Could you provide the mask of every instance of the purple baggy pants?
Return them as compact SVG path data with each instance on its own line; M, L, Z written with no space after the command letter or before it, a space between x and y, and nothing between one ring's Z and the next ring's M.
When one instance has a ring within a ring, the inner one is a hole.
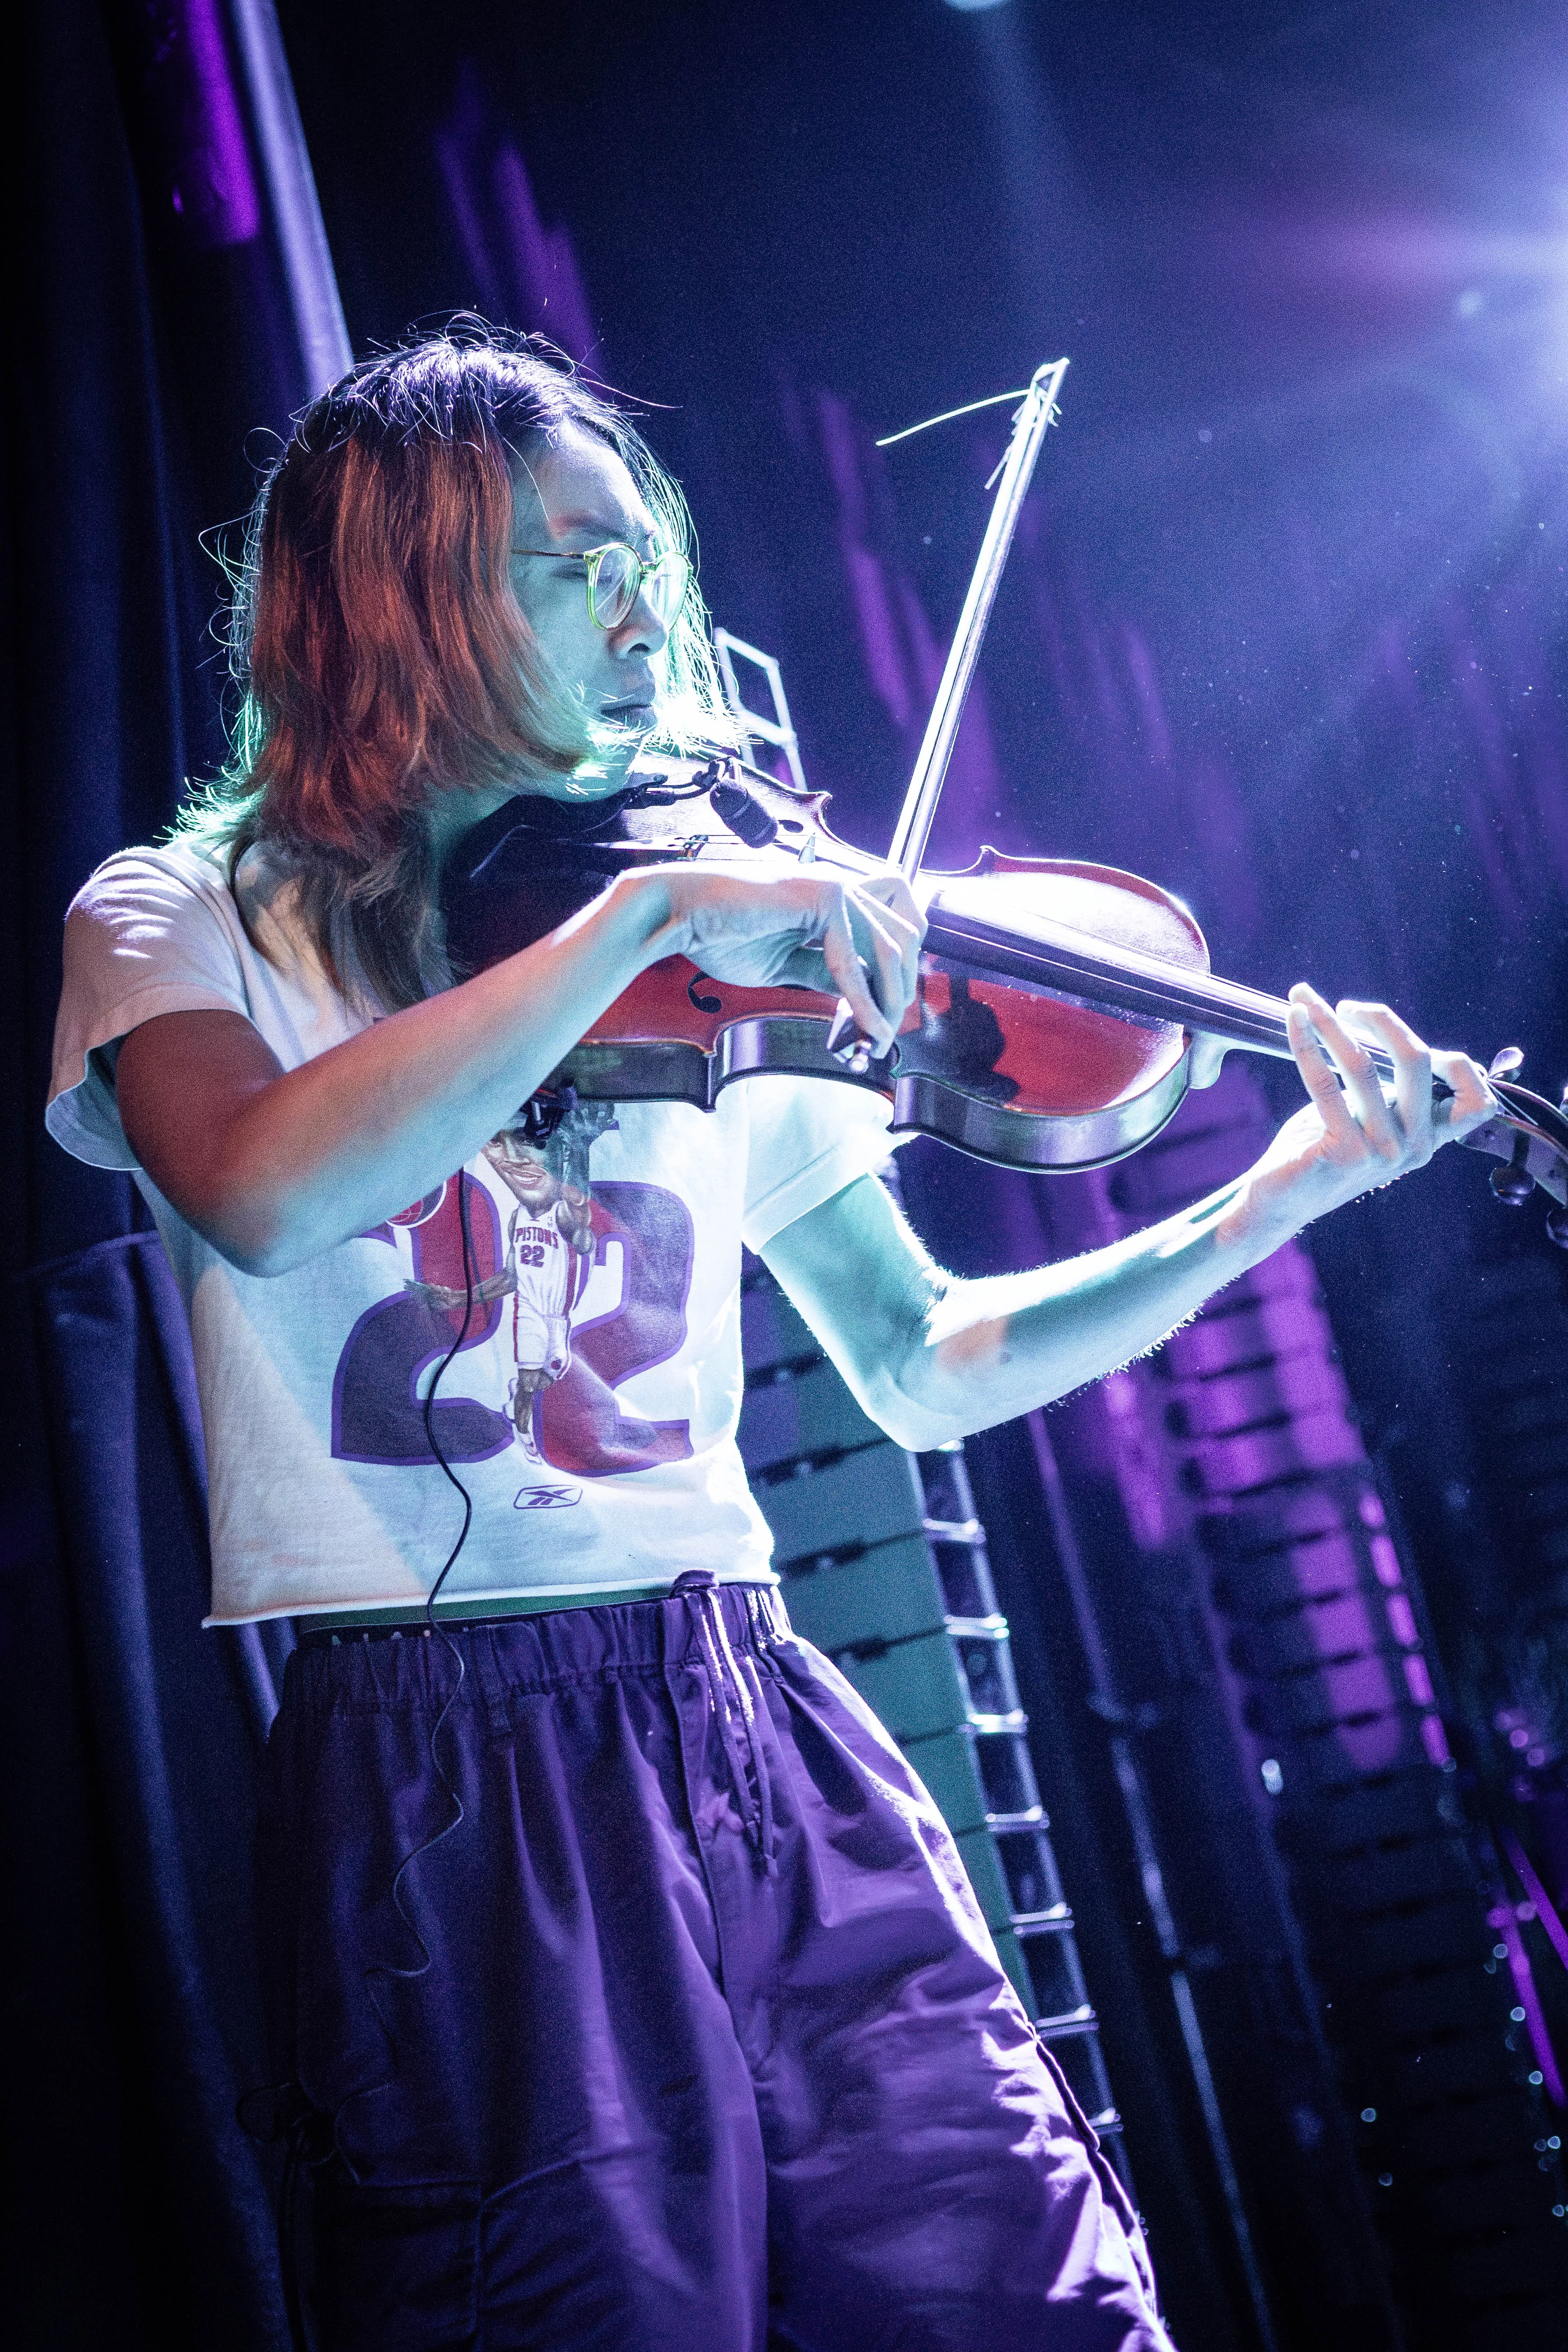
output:
M396 1877L401 1861L456 1818L430 1757L431 1727L459 1677L442 1637L355 1638L295 1652L268 1756L259 1839L263 1969L275 2064L313 2129L314 2168L315 2332L322 2352L1168 2352L1136 2223L1117 2180L1004 1975L942 1821L897 1748L833 1666L794 1634L768 1590L686 1580L672 1598L449 1629L465 1673L437 1746L464 1816Z

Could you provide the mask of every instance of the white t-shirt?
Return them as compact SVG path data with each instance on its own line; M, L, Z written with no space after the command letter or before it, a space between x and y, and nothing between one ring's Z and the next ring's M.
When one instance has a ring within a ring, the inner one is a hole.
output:
M114 1044L146 1019L180 1009L228 1009L247 1016L287 1068L300 1066L368 1024L334 987L289 916L288 886L263 903L248 862L241 876L254 945L217 860L182 845L112 856L84 887L69 911L47 1124L56 1139L82 1160L132 1172L153 1213L190 1314L208 1463L216 1624L285 1614L422 1604L457 1537L463 1507L429 1449L424 1422L425 1389L463 1321L465 1208L476 1300L467 1341L440 1381L432 1415L442 1449L474 1500L473 1527L441 1593L442 1602L661 1586L688 1568L750 1580L769 1577L770 1534L749 1492L734 1437L742 1388L738 1286L742 1240L754 1249L886 1158L888 1105L858 1088L767 1076L731 1084L710 1114L682 1105L622 1104L589 1147L587 1196L513 1135L495 1139L456 1181L294 1272L266 1279L240 1273L185 1223L137 1166L118 1118L112 1076Z

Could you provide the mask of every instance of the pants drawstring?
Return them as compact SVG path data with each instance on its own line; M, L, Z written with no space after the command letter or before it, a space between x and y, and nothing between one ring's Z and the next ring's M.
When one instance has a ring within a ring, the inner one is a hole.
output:
M764 1706L760 1682L756 1682L754 1704L748 1672L752 1663L737 1661L724 1624L720 1592L713 1587L707 1595L712 1610L713 1631L732 1683L746 1733L757 1797L755 1843L760 1857L770 1874L775 1867L771 1785L761 1744L761 1717Z
M766 1708L761 1683L754 1663L749 1656L740 1663L738 1671L743 1694L748 1682L754 1692L754 1703L746 1707L746 1721L759 1801L758 1851L767 1874L774 1875L777 1869L771 1783L761 1745L761 1719Z
M724 1622L721 1595L710 1571L686 1571L672 1587L672 1595L685 1601L696 1629L710 1694L744 1830L763 1870L772 1876L776 1870L772 1790L761 1741L762 1689L758 1682L754 1702L748 1677L731 1646ZM737 1714L746 1735L747 1756L743 1758L734 1725Z

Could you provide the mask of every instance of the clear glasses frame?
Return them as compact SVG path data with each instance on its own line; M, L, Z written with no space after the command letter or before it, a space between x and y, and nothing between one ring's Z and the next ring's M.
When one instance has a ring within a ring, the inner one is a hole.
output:
M583 552L556 549L514 548L512 554L583 563L586 568L586 587L589 614L595 625L606 631L621 625L629 618L645 592L661 627L668 629L679 614L689 590L693 571L688 557L671 549L646 560L626 543L613 541ZM609 558L625 559L607 567Z

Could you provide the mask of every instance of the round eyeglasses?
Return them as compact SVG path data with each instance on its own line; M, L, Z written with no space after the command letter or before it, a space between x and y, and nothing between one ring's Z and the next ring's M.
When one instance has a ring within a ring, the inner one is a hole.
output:
M586 568L586 591L591 619L603 630L622 626L644 595L661 628L668 630L684 604L692 579L692 567L687 557L672 549L645 560L625 542L611 542L584 552L521 548L511 550L514 554L583 563Z

